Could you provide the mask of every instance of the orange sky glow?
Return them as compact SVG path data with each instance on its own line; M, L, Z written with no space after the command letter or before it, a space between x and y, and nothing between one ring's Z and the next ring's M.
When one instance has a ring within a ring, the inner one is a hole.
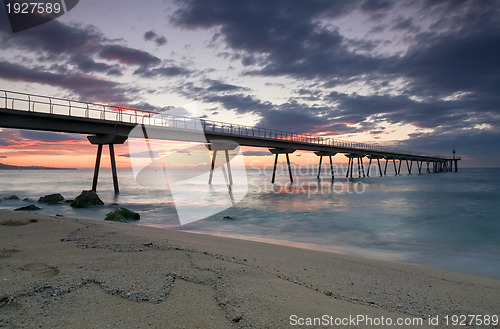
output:
M0 163L18 166L37 166L86 169L94 167L97 150L97 146L91 144L85 140L57 142L45 142L21 139L14 145L2 147L0 155ZM183 156L182 150L189 148L185 143L166 142L163 155L167 155L170 161L169 167L190 167L197 168L205 166L211 160L207 159L208 153L200 151L191 153L189 158ZM273 165L274 157L270 152L267 156L244 155L245 166L260 168ZM297 151L289 156L291 161L295 165L310 165L318 163L318 157L311 152ZM116 162L118 168L131 168L130 157L124 156L129 154L128 142L122 145L115 145ZM109 149L105 146L102 153L101 168L110 168ZM240 151L245 152L251 151L263 154L269 150L265 148L242 147ZM333 159L337 163L347 163L347 159L342 155L338 155ZM279 163L285 163L285 156L279 156ZM135 158L146 162L150 161L147 157ZM177 157L171 153L180 150ZM218 159L222 160L222 155L218 155ZM155 143L156 148L161 144Z

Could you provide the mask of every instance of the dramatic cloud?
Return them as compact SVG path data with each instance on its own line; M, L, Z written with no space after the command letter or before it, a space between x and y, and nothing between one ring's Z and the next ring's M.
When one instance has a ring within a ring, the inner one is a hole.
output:
M342 16L356 8L357 4L353 1L276 1L270 2L262 1L245 3L223 0L208 3L204 1L193 0L185 2L175 15L174 22L186 28L220 28L220 34L231 49L242 54L242 63L248 65L256 65L260 68L252 69L253 73L268 75L292 75L309 78L322 77L333 75L340 77L356 76L368 71L375 71L388 62L388 59L374 58L358 54L349 49L349 45L337 29L323 26L319 23L319 19L330 19Z
M215 80L209 80L206 82L210 85L207 89L207 91L212 92L225 92L232 91L230 92L239 91L245 91L249 89L247 88L231 84L228 84L221 81Z
M151 31L147 31L144 35L144 39L147 41L154 41L158 46L162 46L166 44L167 42L167 41L166 37L157 35L155 32L150 30Z
M257 98L253 96L241 94L233 94L229 95L207 95L204 100L208 102L218 102L222 104L226 109L234 110L239 113L262 113L266 111L272 110L274 106L268 102L262 102Z
M147 66L157 65L161 63L160 59L144 51L118 45L105 45L100 52L100 56L106 59L111 60L116 60L124 64L132 65Z
M244 151L243 154L245 156L268 156L273 155L268 151Z
M149 68L142 67L136 70L134 73L135 74L145 78L154 78L160 76L167 77L182 76L186 76L191 75L192 71L183 67L177 66L172 66L162 67L149 69Z
M54 20L41 26L18 33L12 34L7 24L0 24L0 40L2 44L9 47L36 51L39 53L47 53L57 58L61 55L83 53L95 53L102 47L102 43L108 41L94 26L71 26L64 24L57 20Z
M450 130L458 132L447 136L451 138L466 138L467 134L477 134L475 139L480 140L482 135L491 142L491 130L500 127L500 33L500 5L495 1L427 1L404 4L396 1L272 1L238 2L223 0L208 3L201 0L188 0L180 3L180 7L171 20L182 28L215 30L214 42L223 43L227 48L225 58L239 59L247 68L246 73L254 75L284 77L298 81L311 81L317 88L330 89L340 86L366 86L368 91L363 94L335 91L326 93L302 88L297 99L283 104L273 104L261 101L258 96L241 93L220 95L216 91L238 92L221 84L216 84L204 91L203 101L216 102L239 113L253 113L262 116L259 126L302 131L359 132L368 129L376 129L376 122L399 124L411 124L417 127L432 129L435 133L425 135L433 138ZM336 20L360 13L366 15L363 24L372 24L372 28L362 40L346 36L336 24ZM370 34L385 35L397 34L397 38L387 39L386 46ZM399 42L400 50L390 52L390 45ZM312 106L298 101L319 103ZM390 84L400 80L398 87ZM387 46L388 51L379 51Z
M151 30L146 32L145 32L144 36L144 40L149 41L153 40L157 37L159 36L153 31Z
M59 87L73 91L87 101L116 101L123 102L128 101L123 97L124 92L119 84L115 82L94 77L89 75L79 74L60 74L52 73L33 68L29 68L25 66L0 61L0 78L13 81L21 81L33 83L37 83Z
M95 62L90 56L82 54L78 54L72 57L72 62L76 64L79 70L86 73L91 72L109 72L112 70L117 70L118 68L109 64L101 62Z
M58 20L52 21L38 27L18 33L12 33L7 23L2 20L0 24L0 44L5 45L10 49L18 52L18 56L7 59L0 57L0 79L44 84L58 87L69 90L86 101L119 102L123 103L128 101L127 91L132 89L125 86L116 81L110 80L109 77L122 77L129 66L142 68L146 69L160 64L161 60L148 52L118 44L116 40L111 40L94 26L90 25L65 24ZM1 6L0 15L4 15L5 8ZM162 43L161 36L156 43Z

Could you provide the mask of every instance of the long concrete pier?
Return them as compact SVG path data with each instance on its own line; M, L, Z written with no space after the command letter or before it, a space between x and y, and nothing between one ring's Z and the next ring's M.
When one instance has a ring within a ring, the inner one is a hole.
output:
M347 177L353 178L354 161L357 163L358 178L370 176L371 161L376 160L380 177L386 175L388 164L392 162L395 174L400 175L402 163L405 162L409 175L414 169L414 162L420 175L425 163L427 172L457 171L460 158L453 153L453 157L405 150L374 144L344 141L331 138L235 124L201 119L176 116L119 106L92 103L4 90L0 90L0 127L5 128L23 129L82 134L87 135L90 142L98 147L92 189L96 190L102 150L104 145L109 145L115 191L119 193L114 151L114 144L122 144L130 137L199 142L199 132L203 133L208 147L212 150L214 160L217 151L226 151L226 160L229 164L228 150L234 148L234 143L243 146L267 148L275 157L272 181L274 183L278 156L284 154L287 160L290 181L294 182L290 165L289 154L298 151L312 151L319 157L318 176L319 179L323 155L329 157L333 183L334 176L332 156L343 153L348 159ZM135 136L136 128L139 124L143 133ZM370 159L366 173L363 160ZM222 141L227 141L230 148L224 149ZM380 160L386 160L383 171ZM215 149L209 146L214 143L218 145Z

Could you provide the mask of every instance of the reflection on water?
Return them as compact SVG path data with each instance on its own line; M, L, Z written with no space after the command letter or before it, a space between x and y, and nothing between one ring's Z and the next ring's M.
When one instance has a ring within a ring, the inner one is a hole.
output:
M295 184L289 184L288 175L278 176L275 185L270 184L270 176L256 170L248 170L248 191L243 199L227 209L196 222L181 226L177 217L174 199L168 189L137 184L131 172L120 170L119 175L121 194L115 198L112 188L111 175L107 170L101 172L98 193L107 205L86 209L73 209L66 205L44 205L41 213L78 217L101 218L114 207L113 202L141 213L140 225L148 225L297 246L328 251L333 251L368 257L417 263L448 269L500 278L500 222L497 218L500 211L500 176L495 169L464 169L457 173L428 174L396 177L392 176L347 180L343 177L337 178L333 186L327 177L318 182L315 171L294 176ZM46 194L61 193L68 199L74 198L84 189L89 189L93 171L73 171L0 171L1 197L13 194L34 199ZM185 193L210 191L209 198L197 197L190 205L194 212L201 214L210 207L227 205L228 189L221 175L210 187L203 180L183 186ZM22 201L2 200L0 208L11 209L24 205ZM233 219L222 219L228 215Z

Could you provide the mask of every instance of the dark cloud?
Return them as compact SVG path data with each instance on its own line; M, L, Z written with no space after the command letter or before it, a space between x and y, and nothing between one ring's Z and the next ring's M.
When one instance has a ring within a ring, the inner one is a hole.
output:
M398 31L397 30L413 32L419 32L420 28L414 23L413 18L409 18L399 17L393 21L393 25L389 29Z
M290 75L309 78L322 77L334 74L341 77L359 75L367 71L374 71L380 69L388 59L370 57L353 52L338 30L322 26L318 19L340 17L357 8L358 3L351 1L272 1L235 2L228 0L221 0L209 3L199 0L185 1L175 15L174 22L180 26L191 28L211 28L216 27L220 29L219 35L232 50L242 53L242 64L259 66L250 70L253 74L276 75Z
M58 58L69 55L71 57L84 55L88 57L94 54L100 54L101 57L112 61L118 61L124 64L145 66L156 65L160 64L161 60L148 52L116 44L111 40L106 37L95 27L91 25L82 26L65 24L57 20L55 20L36 28L14 34L10 32L10 30L6 24L0 25L0 40L3 44L14 48L30 50L38 54L46 53L50 55L45 58L52 61Z
M57 20L54 20L41 26L18 33L12 34L6 24L0 25L0 40L2 44L21 49L32 50L41 53L47 53L51 55L51 58L58 58L62 55L68 54L87 53L96 53L101 47L103 42L109 41L94 27L89 25L85 26L74 25L74 26L67 25Z
M136 70L134 73L135 74L145 78L152 78L161 76L165 77L184 76L188 76L194 71L179 66L174 65L170 66L155 68L150 68L142 67Z
M110 60L115 60L128 65L151 66L160 64L161 60L147 52L140 50L127 47L119 45L105 45L99 53L101 57Z
M209 84L209 86L206 91L213 92L223 92L232 91L230 92L248 90L248 88L243 87L231 84L228 84L218 80L209 80L205 81Z
M86 139L84 136L64 133L46 132L42 131L22 130L18 130L18 134L21 138L34 140L49 143L58 142L81 141Z
M245 156L268 156L273 155L268 151L244 151L243 154Z
M122 102L126 101L122 87L118 83L111 81L97 78L92 76L79 73L71 74L58 74L31 68L3 61L0 61L0 78L12 81L20 81L32 83L37 83L59 87L72 91L80 96L87 101L103 101L107 102L114 101L118 101Z
M118 77L123 75L122 71L116 68L113 68L111 69L107 72L108 77L109 76L114 76Z
M162 46L166 44L167 42L167 41L166 37L157 35L154 31L150 30L150 31L145 32L144 36L144 40L149 41L154 41L158 46Z
M297 1L249 2L244 3L220 0L210 4L200 0L184 1L173 21L180 26L191 28L219 28L218 38L224 40L230 49L240 53L239 58L253 57L251 73L256 74L294 76L300 78L321 78L331 82L331 86L364 75L390 80L396 77L406 77L415 82L415 92L419 88L443 92L443 86L450 85L449 92L473 87L480 88L488 83L490 88L498 90L497 85L491 85L491 81L500 81L490 74L491 67L497 68L500 46L498 28L499 15L498 4L488 1L480 4L476 1L465 1L463 5L457 6L455 1L436 1L434 5L430 3L423 7L440 25L452 29L443 34L422 33L415 36L414 47L403 57L392 56L386 57L362 54L352 50L353 40L347 40L335 29L322 27L318 19L339 17L360 8L364 12L375 13L392 9L395 2L383 0L378 1L348 2ZM388 29L403 29L417 31L413 21L399 17ZM357 49L368 51L374 46L373 42L357 41Z
M418 127L437 129L441 127L452 128L463 127L483 121L495 126L500 124L500 120L499 109L488 107L500 103L498 97L489 101L485 99L477 100L473 97L465 97L454 100L445 100L432 98L418 101L404 95L395 96L387 95L378 96L378 95L367 96L332 93L328 97L338 104L336 111L336 120L352 123L363 123L370 116L375 116L377 121L382 121L393 123L413 124Z
M162 46L166 44L167 44L168 41L167 41L166 37L162 36L154 39L155 43L159 46Z
M153 31L151 30L146 32L145 32L144 36L144 40L149 41L153 40L157 37L159 36Z
M318 116L318 112L325 110L315 107L309 107L294 101L291 101L280 105L272 109L261 112L262 118L259 124L259 126L273 129L301 133L306 133L310 132L319 126L327 124L326 119Z
M235 89L216 84L207 90L191 89L205 101L221 103L223 107L242 113L253 113L262 116L259 126L297 131L325 130L329 131L358 132L364 129L377 129L375 122L387 122L397 124L411 124L445 134L447 130L464 131L467 127L481 135L499 126L500 98L500 24L500 4L496 1L427 1L408 3L409 10L418 13L409 18L395 10L397 1L255 1L242 3L228 0L219 0L209 3L202 0L182 1L173 19L176 25L190 29L216 29L215 42L226 43L225 58L240 60L247 68L247 74L282 76L302 81L321 82L324 88L331 88L339 84L362 83L374 90L368 95L333 93L323 96L324 92L300 90L298 100L335 105L325 107L307 105L292 101L279 105L269 103ZM379 55L372 52L377 45L373 40L362 39L356 40L348 39L333 26L335 19L356 11L364 12L377 27L379 33L390 31L401 33L399 37L410 46L407 51L389 55ZM379 92L399 78L403 84L398 92L389 94ZM424 16L431 24L431 28L424 31L425 26L414 20ZM489 129L473 128L482 123L488 123ZM240 92L221 96L217 91Z
M56 63L57 64L53 64L49 67L49 71L54 72L61 74L65 74L70 72L68 66L63 64L63 65Z
M86 73L91 72L106 72L110 71L113 67L113 66L106 63L100 62L95 62L90 56L83 54L78 54L72 57L72 61L79 69L81 71Z
M269 102L263 102L257 98L253 96L249 95L245 95L240 93L240 94L221 95L213 94L208 94L204 96L203 100L206 102L210 102L221 103L226 109L233 110L237 112L242 114L247 113L252 113L261 114L270 111L274 108L274 105Z
M387 0L366 0L361 2L360 9L364 12L366 12L371 14L380 12L381 11L387 11L389 10L393 7L395 3L393 1Z
M397 69L400 73L411 79L411 92L420 95L448 95L459 91L464 92L468 91L480 94L496 94L500 86L500 47L500 30L477 34L461 35L455 34L443 36L437 39L421 42L418 47L414 47L400 62Z
M463 160L459 165L465 162L470 166L485 167L493 166L498 167L500 164L500 147L498 142L500 139L500 134L498 131L485 131L477 130L473 131L463 130L455 130L444 134L441 132L413 135L412 138L400 142L400 147L415 150L422 150L426 152L451 156L454 145L458 154L463 156Z
M58 20L54 20L36 28L13 34L5 21L0 22L0 44L4 45L13 50L22 51L23 56L7 61L0 62L0 78L6 80L32 82L60 87L76 94L86 101L121 102L128 102L126 92L132 88L126 88L119 83L105 78L122 76L126 66L152 67L161 63L160 59L150 53L118 44L101 33L95 26L87 25L65 24ZM5 10L2 5L0 11Z

